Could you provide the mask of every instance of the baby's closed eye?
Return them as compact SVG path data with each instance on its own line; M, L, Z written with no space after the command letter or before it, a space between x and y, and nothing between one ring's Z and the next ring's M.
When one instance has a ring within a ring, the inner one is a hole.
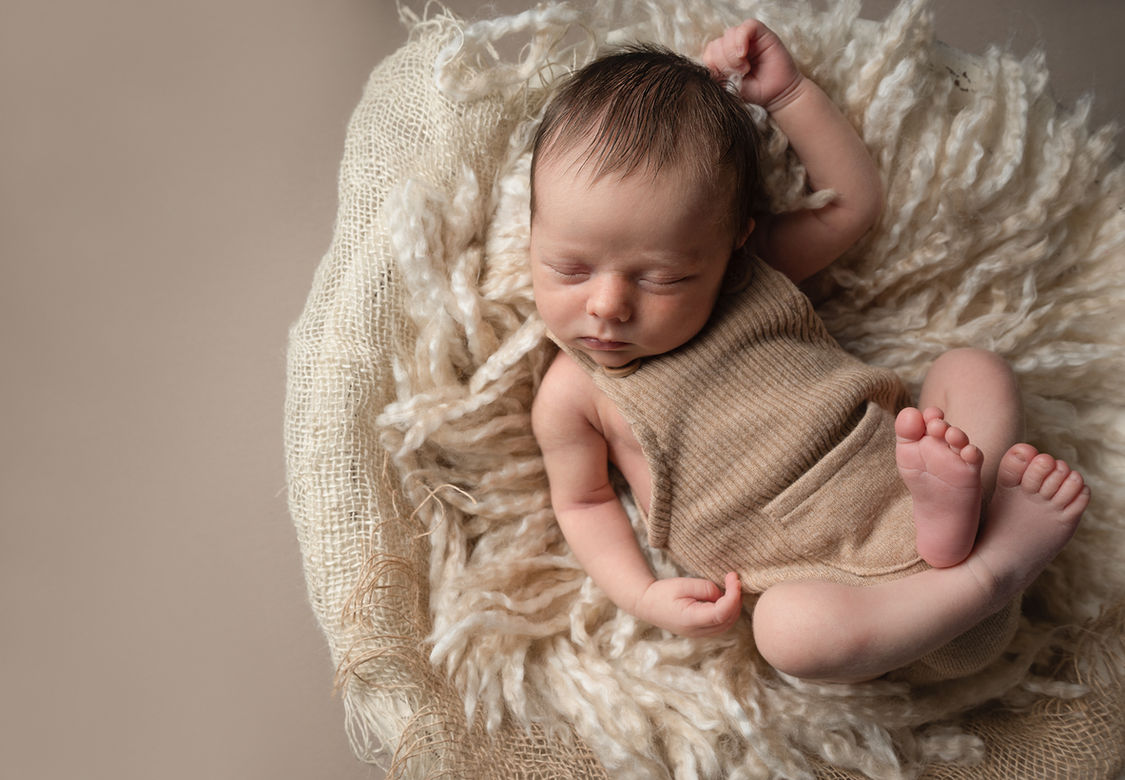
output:
M586 266L578 264L558 263L545 263L544 265L557 276L565 280L574 281L581 281L589 278L590 274L590 269Z
M677 284L688 280L690 277L682 275L650 275L644 276L639 279L640 283L658 286L668 286Z
M694 276L682 274L673 275L663 274L652 274L639 277L637 283L641 288L654 293L675 293L693 280Z

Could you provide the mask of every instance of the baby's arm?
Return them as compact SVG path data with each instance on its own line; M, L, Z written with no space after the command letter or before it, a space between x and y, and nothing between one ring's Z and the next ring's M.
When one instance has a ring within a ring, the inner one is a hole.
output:
M727 30L725 34L707 45L703 61L716 73L741 75L740 95L747 101L763 106L776 121L806 169L812 188L835 190L838 198L823 208L782 215L762 225L751 240L762 258L798 282L828 265L853 244L875 223L882 209L882 184L877 170L863 142L839 110L817 85L800 73L782 42L769 28L754 19Z
M551 499L560 526L575 557L589 575L617 606L648 622L688 637L720 634L734 624L740 614L741 596L736 575L727 575L725 594L711 581L689 578L656 579L644 558L626 514L609 479L607 442L598 428L593 381L564 353L560 353L544 378L534 403L532 417L534 433L541 448L550 485Z

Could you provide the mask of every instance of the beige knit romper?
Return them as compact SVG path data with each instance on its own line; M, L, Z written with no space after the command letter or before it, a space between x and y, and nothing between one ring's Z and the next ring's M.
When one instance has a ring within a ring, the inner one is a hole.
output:
M894 417L910 400L908 391L892 370L867 365L845 352L829 334L807 298L786 277L759 260L749 258L749 281L737 292L721 295L706 327L687 344L672 352L644 360L635 371L606 373L583 354L568 349L621 412L644 451L651 475L652 495L646 525L651 546L666 549L681 566L717 583L736 570L745 591L756 594L783 580L816 579L854 585L899 578L929 567L916 553L911 498L896 468ZM969 659L938 661L954 677L988 662L1009 640L1018 610L984 631L987 647L965 635Z

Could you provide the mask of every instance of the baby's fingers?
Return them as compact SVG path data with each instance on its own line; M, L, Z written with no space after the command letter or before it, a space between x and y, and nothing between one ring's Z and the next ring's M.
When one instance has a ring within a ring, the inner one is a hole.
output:
M706 45L703 55L703 62L712 72L718 76L722 76L727 74L733 69L728 62L723 46L723 39L719 38L711 41Z
M727 29L722 36L711 41L705 47L703 58L705 64L720 75L724 75L733 72L744 73L748 67L747 54L749 50L749 41L748 32L744 29L749 22L739 26Z
M698 600L691 610L697 623L692 635L703 636L711 636L724 633L736 622L741 613L741 594L737 574L729 573L724 581L725 591L720 597L718 593L719 588L712 583L706 583L714 589L713 593L717 597L709 603L705 600Z
M751 41L757 33L761 24L755 20L749 20L737 26L728 29L720 39L724 57L728 67L741 69L746 66Z
M719 587L709 580L694 578L682 578L678 583L678 597L697 602L702 602L708 605L717 601L723 595Z
M739 614L741 607L741 591L739 579L736 573L732 572L727 574L724 583L725 591L721 598L716 601L715 605L721 615L732 619Z

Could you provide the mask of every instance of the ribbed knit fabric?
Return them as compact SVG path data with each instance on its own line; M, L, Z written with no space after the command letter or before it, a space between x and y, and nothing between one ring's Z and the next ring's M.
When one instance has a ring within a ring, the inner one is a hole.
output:
M1021 594L1008 603L1003 609L981 621L973 628L903 669L897 670L893 673L896 678L916 684L926 684L975 674L990 665L1010 645L1019 625L1022 598Z
M895 466L893 421L896 411L910 401L905 387L892 371L864 364L841 349L822 324L807 298L783 275L756 259L749 258L751 278L740 292L721 295L709 323L691 342L675 351L645 360L638 370L624 377L607 376L587 356L571 351L620 410L644 450L652 479L652 499L646 519L650 545L668 549L681 565L717 582L729 571L737 571L747 592L760 592L781 580L820 579L851 584L896 577L925 568L915 549L910 497Z
M684 347L643 361L634 371L608 373L583 354L564 346L622 413L645 453L652 481L651 505L645 518L650 545L667 549L681 565L715 582L736 570L745 591L755 593L784 580L813 579L856 585L897 578L929 568L916 552L911 497L895 466L894 416L911 398L894 371L865 364L844 351L826 329L807 298L785 276L756 258L749 257L740 290L721 295L706 327ZM1010 641L1019 621L1018 598L1002 611L900 673L910 680L926 682L971 674L989 664Z

